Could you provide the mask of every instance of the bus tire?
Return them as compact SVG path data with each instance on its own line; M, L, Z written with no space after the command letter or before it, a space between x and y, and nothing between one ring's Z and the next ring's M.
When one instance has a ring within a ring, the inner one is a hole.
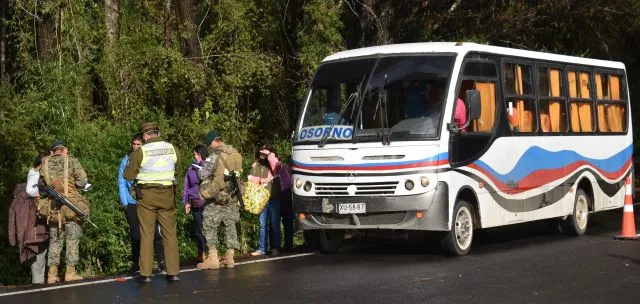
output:
M474 223L474 209L469 203L463 200L458 200L455 205L453 211L450 231L444 237L441 242L443 249L451 255L456 256L466 255L470 250L472 244Z
M577 189L576 193L573 213L567 219L566 225L568 229L568 232L572 235L579 236L585 233L587 228L590 200L589 196L581 189Z
M324 253L335 253L339 252L339 251L344 239L344 231L340 230L308 230L303 232L305 242L309 249L314 250L318 250Z

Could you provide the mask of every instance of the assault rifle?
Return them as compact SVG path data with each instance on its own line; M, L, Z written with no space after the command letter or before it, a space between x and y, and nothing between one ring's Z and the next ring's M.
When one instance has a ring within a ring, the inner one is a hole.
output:
M229 171L229 175L225 175L225 180L227 181L231 181L231 183L235 189L233 191L240 204L241 209L244 209L244 202L242 196L240 184L237 177L237 172L230 170Z
M96 228L98 228L90 219L90 217L74 204L49 185L40 184L38 185L39 189L44 191L49 197L53 199L53 201L57 203L57 207L59 210L61 204L64 205L73 211L80 218L90 224Z

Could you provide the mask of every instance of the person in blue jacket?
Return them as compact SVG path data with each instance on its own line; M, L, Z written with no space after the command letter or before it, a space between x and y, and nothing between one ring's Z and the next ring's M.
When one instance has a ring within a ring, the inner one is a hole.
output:
M125 210L126 217L129 227L131 243L131 257L133 265L130 271L132 275L139 271L140 241L140 232L139 221L136 206L136 201L132 195L132 190L133 182L124 179L123 174L129 158L128 154L121 160L118 172L118 179L119 199ZM154 239L154 247L155 255L158 265L156 272L162 272L165 267L164 262L164 252L159 227L156 222L156 227ZM131 141L131 153L141 147L143 143L142 135L138 133L134 135Z

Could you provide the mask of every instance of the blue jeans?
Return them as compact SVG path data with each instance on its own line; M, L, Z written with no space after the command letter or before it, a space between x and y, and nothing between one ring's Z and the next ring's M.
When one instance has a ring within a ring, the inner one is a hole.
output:
M260 238L258 252L267 253L267 223L270 227L270 236L271 249L280 249L281 238L280 223L280 202L278 197L271 197L267 204L261 213L259 218L260 226Z

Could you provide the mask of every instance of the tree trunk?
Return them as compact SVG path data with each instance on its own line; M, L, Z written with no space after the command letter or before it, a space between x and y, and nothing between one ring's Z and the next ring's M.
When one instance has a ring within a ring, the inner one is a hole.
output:
M165 47L170 48L172 47L172 36L171 38L172 33L171 10L172 0L164 0L164 38Z
M37 41L38 55L39 59L48 60L54 60L56 57L56 37L54 29L54 18L51 12L45 12L40 16L40 22L38 23L37 36ZM49 2L52 0L39 0L41 5L47 2Z
M197 34L197 27L195 23L195 5L194 0L181 0L177 1L178 15L181 23L187 31L184 35L185 39L184 43L187 57L193 61L198 63L202 63L202 53Z
M119 23L120 5L119 0L105 0L105 21L107 36L108 45L111 46L116 42L119 36Z
M0 6L0 84L4 83L8 78L8 67L7 69L8 61L8 45L7 27L4 20L9 20L9 1L1 1Z
M202 50L201 50L197 32L197 27L195 21L195 4L194 0L179 0L177 3L178 16L180 24L179 28L184 28L186 32L183 32L184 42L186 57L191 61L199 65L203 64ZM200 91L192 91L191 94L191 109L200 108L204 105L204 94Z

